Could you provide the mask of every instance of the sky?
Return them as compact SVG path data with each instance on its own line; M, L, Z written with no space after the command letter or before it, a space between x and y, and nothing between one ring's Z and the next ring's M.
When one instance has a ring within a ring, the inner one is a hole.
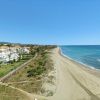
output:
M100 43L100 0L0 0L0 41L19 43L23 43L42 44L48 44L67 45L79 45L88 44L86 45L92 44L99 45Z

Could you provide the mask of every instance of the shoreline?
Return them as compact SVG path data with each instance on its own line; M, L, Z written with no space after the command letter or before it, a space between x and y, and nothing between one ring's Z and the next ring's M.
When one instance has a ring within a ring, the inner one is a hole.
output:
M61 54L60 48L58 47L53 50L52 51L51 57L54 63L54 65L56 72L56 91L54 95L50 97L48 97L48 100L100 100L100 72L99 72L96 70L91 69L87 67L86 67L83 65L74 61L73 60L68 58Z
M59 52L61 55L62 56L66 58L75 62L82 65L87 68L98 71L100 71L100 69L98 69L93 66L88 65L79 61L75 60L72 58L68 56L63 53L61 48L59 46L58 49L59 47Z
M96 69L95 67L91 66L90 66L79 61L75 60L68 56L63 53L60 47L58 47L59 49L59 54L63 57L70 60L71 61L75 63L80 65L82 69L83 69L91 73L97 75L95 76L100 77L100 69Z

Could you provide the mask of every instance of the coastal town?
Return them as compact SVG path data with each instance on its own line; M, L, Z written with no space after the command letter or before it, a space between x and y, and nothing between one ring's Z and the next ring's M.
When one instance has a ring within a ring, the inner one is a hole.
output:
M22 54L29 54L30 50L29 52L29 47L24 47L26 46L23 47L19 45L12 45L4 44L0 46L0 64L6 64L10 62L11 61L19 61L17 60L22 59Z

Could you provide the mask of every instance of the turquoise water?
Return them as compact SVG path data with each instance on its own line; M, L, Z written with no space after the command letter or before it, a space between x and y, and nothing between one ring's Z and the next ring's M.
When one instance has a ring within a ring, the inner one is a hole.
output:
M78 46L60 46L61 49L63 54L71 58L76 61L83 63L89 66L93 67L97 69L100 69L100 45L87 45L81 46L82 45Z

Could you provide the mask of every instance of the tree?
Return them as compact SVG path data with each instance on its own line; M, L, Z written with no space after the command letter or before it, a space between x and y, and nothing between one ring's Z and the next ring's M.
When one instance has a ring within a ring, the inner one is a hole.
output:
M34 56L36 51L35 50L33 46L31 44L30 49L30 54Z

